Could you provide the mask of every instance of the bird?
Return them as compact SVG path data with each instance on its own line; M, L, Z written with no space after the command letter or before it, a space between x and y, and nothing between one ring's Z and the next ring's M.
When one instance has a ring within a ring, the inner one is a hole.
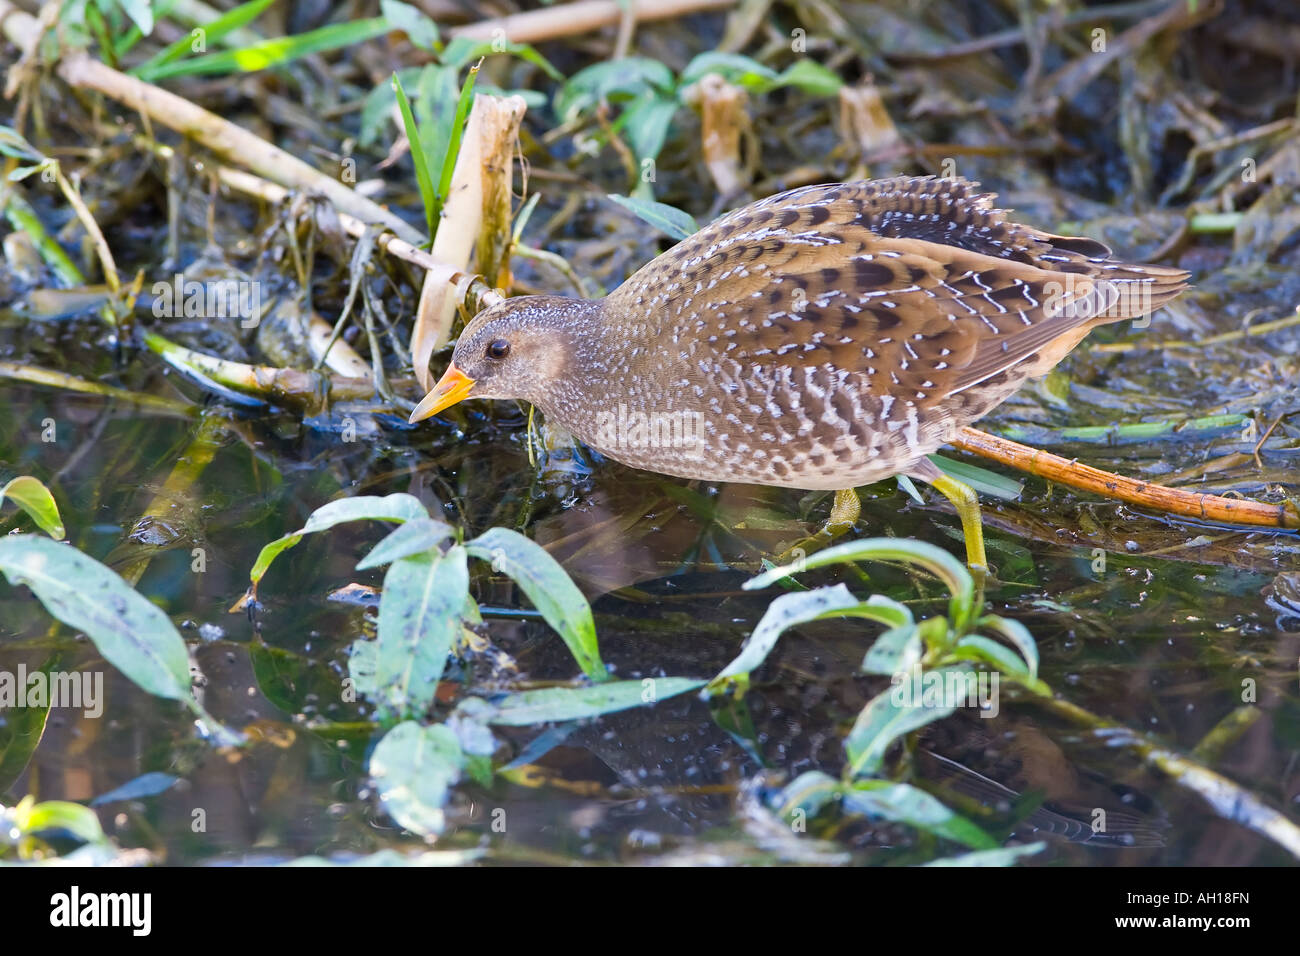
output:
M1027 380L1045 375L1098 325L1139 317L1172 300L1186 287L1190 274L1178 268L1121 261L1097 239L1052 234L1014 221L976 183L959 177L903 177L793 188L730 212L658 255L600 300L533 294L505 299L479 313L464 326L444 375L410 413L414 424L468 398L524 400L606 457L639 469L684 478L836 492L824 533L834 537L857 523L860 506L854 488L898 474L925 481L952 501L962 523L969 567L982 573L987 567L977 495L970 487L944 473L927 457L1009 397Z

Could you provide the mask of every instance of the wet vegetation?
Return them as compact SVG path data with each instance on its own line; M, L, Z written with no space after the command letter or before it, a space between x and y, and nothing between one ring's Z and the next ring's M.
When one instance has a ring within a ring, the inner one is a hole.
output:
M609 5L605 17L581 23L560 4L519 12L513 3L135 0L0 1L0 240L0 574L0 862L770 863L908 865L1291 864L1300 854L1300 544L1294 532L1300 434L1300 19L1289 0L1019 3L1012 0L683 0ZM604 295L650 258L726 210L797 185L903 174L980 180L1021 221L1193 272L1193 288L1149 319L1107 327L979 424L990 433L1146 482L1268 504L1280 527L1243 528L1087 494L952 447L939 464L981 492L991 574L980 582L961 563L961 527L946 500L900 478L866 487L855 533L789 567L771 561L825 519L831 495L668 479L607 461L515 402L468 402L414 427L406 419L441 371L464 320L505 294Z

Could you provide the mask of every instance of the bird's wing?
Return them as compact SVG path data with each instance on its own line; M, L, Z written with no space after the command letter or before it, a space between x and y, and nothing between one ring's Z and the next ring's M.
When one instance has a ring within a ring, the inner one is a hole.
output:
M873 182L806 187L775 196L727 215L678 245L615 292L640 314L657 316L659 335L691 346L698 361L795 368L827 366L868 376L876 393L899 396L910 403L957 392L1013 369L1055 364L1054 343L1075 344L1093 325L1143 313L1179 293L1188 275L1180 270L1115 262L1103 244L1084 238L1055 236L1007 221L974 184L955 180L903 178Z

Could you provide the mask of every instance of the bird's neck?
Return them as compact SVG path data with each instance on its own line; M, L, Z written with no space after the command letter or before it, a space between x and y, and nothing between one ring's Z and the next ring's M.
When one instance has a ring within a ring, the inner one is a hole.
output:
M656 353L655 336L648 316L613 314L606 308L607 298L574 303L560 334L566 337L567 359L563 374L551 382L545 399L535 403L548 416L568 423L585 419L588 415L635 396L637 383L644 370L645 362Z

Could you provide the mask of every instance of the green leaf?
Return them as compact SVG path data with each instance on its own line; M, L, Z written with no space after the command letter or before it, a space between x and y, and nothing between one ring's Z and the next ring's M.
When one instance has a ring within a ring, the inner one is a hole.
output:
M87 634L104 658L144 690L159 697L192 702L189 660L184 642L164 612L135 591L118 574L70 546L34 535L15 535L0 539L0 570L13 585L27 585L54 617L71 627Z
M21 230L30 236L42 259L57 277L59 286L65 288L83 285L85 281L80 271L56 240L45 227L33 208L17 193L10 190L3 205L3 214L15 230Z
M976 851L931 861L922 865L926 867L1002 867L1014 865L1023 858L1041 853L1048 846L1044 841L1030 844Z
M4 711L4 720L0 722L0 795L8 790L26 768L46 729L50 708L48 695L43 706L29 706L21 708L9 708ZM61 662L61 655L56 652L42 664L40 670L49 678Z
M964 565L946 551L924 542L894 538L873 538L851 541L822 550L791 565L770 569L743 584L745 590L760 589L794 574L837 563L851 563L863 560L898 561L923 567L944 582L951 594L949 615L960 632L959 625L972 619L975 611L975 590L973 580Z
M946 474L968 485L980 493L1010 501L1020 500L1023 489L1023 483L1017 480L997 473L965 461L951 459L938 455L929 455L930 461Z
M415 46L428 50L433 50L439 42L439 32L435 22L419 8L396 0L381 0L381 12L394 29L403 31Z
M271 39L237 50L224 51L177 62L163 64L153 70L149 78L153 82L176 76L257 71L286 64L307 55L326 52L367 41L388 32L391 26L384 16L328 25L306 33Z
M1011 649L991 639L977 635L968 635L958 641L952 655L958 659L981 662L1014 676L1028 679L1030 675L1023 659Z
M764 615L745 642L739 655L726 666L709 684L709 690L715 693L723 691L731 678L748 675L762 664L784 631L801 624L829 617L841 616L845 608L856 606L861 602L842 584L813 590L782 595L773 600Z
M230 33L241 28L256 19L274 0L248 0L202 27L204 44L215 44ZM143 63L127 72L148 82L153 80L158 67L182 58L193 49L194 37L192 32L183 36Z
M633 99L649 90L657 91L667 98L675 92L676 82L670 68L656 60L640 57L625 57L620 59L600 62L580 71L563 84L556 96L555 112L562 122L570 122L594 107L602 100L617 102Z
M61 520L57 505L50 491L36 478L28 476L20 476L13 479L0 490L0 502L7 498L11 500L30 516L41 530L54 539L61 540L65 535L65 528Z
M36 162L42 162L47 158L32 146L15 130L7 126L0 125L0 155Z
M117 0L117 2L139 29L142 34L146 36L151 34L154 23L154 17L152 7L152 0Z
M679 85L684 87L697 81L708 74L715 74L730 82L758 92L771 88L777 80L778 75L776 71L746 56L740 54L712 51L698 54L682 72Z
M594 623L589 603L558 562L541 547L521 534L505 528L493 528L465 545L471 555L491 562L495 570L513 579L548 623L564 640L584 674L597 682L610 677L601 660Z
M918 628L912 619L911 611L899 603L896 607L906 613L906 618L888 629L877 639L865 655L860 669L863 674L891 675L909 670L918 664L923 654L922 642ZM875 595L870 600L897 604L884 596Z
M369 762L369 772L382 804L397 823L412 833L427 837L441 833L445 826L444 806L451 788L460 778L465 759L454 733L443 725L421 726L412 720L393 727L377 744Z
M456 545L445 554L428 552L399 560L392 565L386 575L379 609L378 632L374 645L373 672L365 683L357 681L357 689L373 701L382 719L423 714L431 707L449 655L463 627L461 614L468 591L467 555L465 548Z
M808 820L815 817L829 804L839 799L845 785L839 780L822 771L805 771L805 772L785 786L777 796L775 811L782 819L788 819L794 815L796 811L802 810Z
M539 111L546 107L548 100L547 96L539 91L519 88L505 89L494 84L478 82L476 86L477 93L503 98L515 96L522 98L528 111ZM534 192L532 196L539 196L539 193Z
M37 803L27 798L11 811L9 823L24 834L33 834L58 830L67 831L84 842L91 843L103 841L105 837L97 815L94 811L80 804L58 800L44 801Z
M34 175L44 172L47 168L51 168L52 164L49 160L35 165L14 167L6 176L6 181L16 183L21 182Z
M376 141L396 101L393 85L391 81L378 83L363 99L358 142L363 146L370 146ZM423 70L415 68L406 68L397 71L397 75L404 87L418 83ZM421 116L417 107L417 120ZM425 70L436 69L430 65Z
M383 565L436 548L455 536L455 529L445 522L426 516L412 519L401 525L386 537L364 558L356 565L358 571Z
M835 73L814 60L803 57L797 60L777 77L773 88L791 86L811 95L828 97L837 95L844 84L843 80Z
M134 24L111 41L114 56L119 62L137 45L144 35L138 25ZM179 0L152 0L152 14L155 22L160 21L171 13L172 9ZM66 27L69 7L75 4L65 2L61 19L61 26Z
M1035 639L1025 626L1016 620L990 614L982 616L978 626L992 630L1007 640L1017 649L1024 660L1031 678L1038 679L1039 655Z
M451 140L461 86L456 68L429 64L419 72L416 81L416 95L413 106L420 132L424 155L432 158L436 165L430 167L440 181L442 168Z
M304 535L326 530L342 523L360 520L377 520L402 522L428 516L427 511L417 498L404 492L385 496L359 496L335 500L317 509L300 530L271 542L262 548L250 572L250 579L254 589L277 556L284 551L297 545Z
M978 850L986 850L998 847L998 842L973 822L957 814L929 793L908 784L885 781L859 781L843 790L843 807L849 811L904 823Z
M949 715L956 709L955 704L924 706L919 702L903 702L901 691L908 689L897 683L871 700L861 711L846 741L845 747L849 761L849 776L856 777L873 774L880 770L886 753L893 742L903 735ZM926 673L943 676L947 669L938 669ZM911 675L903 674L902 679L907 680Z
M670 237L678 240L685 239L699 230L696 220L687 213L667 204L614 194L607 194L609 198Z
M696 679L668 677L605 683L593 687L575 688L548 688L512 694L497 703L495 713L489 716L489 722L497 725L522 726L555 721L567 721L598 716L657 702L702 687L706 681Z
M423 148L423 144L407 97L398 76L394 73L391 80L396 100L400 110L426 218L427 235L432 238L436 232L440 212L442 204L434 185L432 169Z
M672 120L678 109L677 101L662 98L653 94L647 94L631 103L620 118L618 128L626 130L630 148L643 169L646 160L653 160L658 157L665 143Z

